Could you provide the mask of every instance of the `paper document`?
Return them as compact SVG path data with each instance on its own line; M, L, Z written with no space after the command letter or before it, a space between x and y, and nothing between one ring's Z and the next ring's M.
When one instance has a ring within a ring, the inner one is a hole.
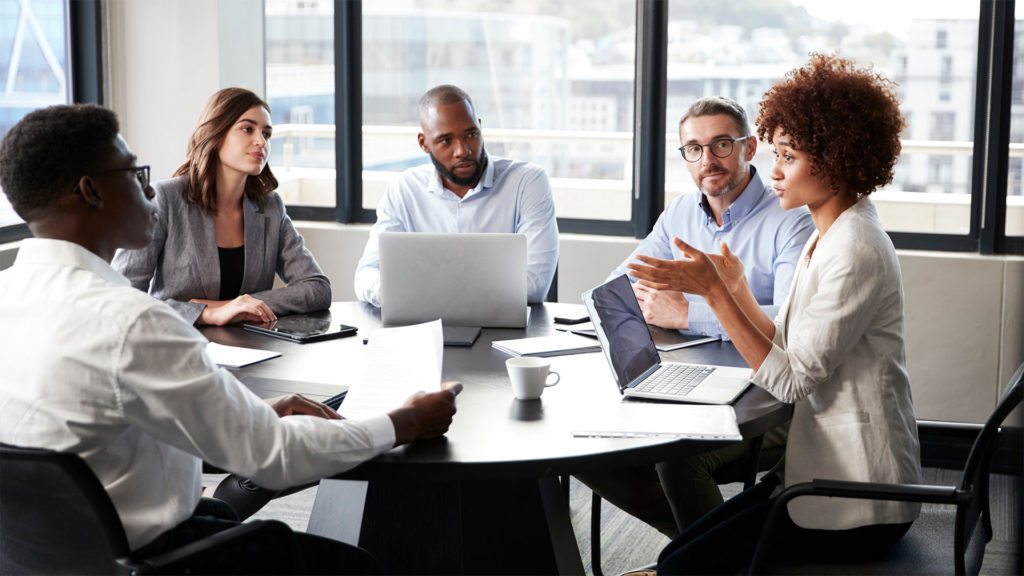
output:
M212 342L209 342L206 348L207 355L213 362L221 366L234 368L238 368L272 358L282 356L280 352L265 350L231 346L223 345Z
M386 413L403 405L408 398L417 392L431 392L440 390L443 353L443 336L441 320L435 320L427 323L393 328L378 328L371 333L366 348L366 357L361 375L351 386L339 412L346 418L361 419Z
M596 339L580 336L575 334L559 332L554 335L507 340L496 341L492 342L492 347L503 352L516 356L550 356L594 352L600 351L600 346Z
M625 401L611 403L577 414L572 423L573 435L579 437L680 437L713 440L741 440L734 410L731 405L702 405L670 404Z

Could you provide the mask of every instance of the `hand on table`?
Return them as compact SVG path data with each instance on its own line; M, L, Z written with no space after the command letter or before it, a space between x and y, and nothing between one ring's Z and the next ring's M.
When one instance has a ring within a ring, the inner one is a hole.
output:
M308 399L298 394L291 394L269 399L266 400L280 417L291 415L308 415L328 419L343 419L336 411L325 405Z
M670 290L658 290L641 284L638 282L633 284L633 289L645 319L647 323L664 328L671 329L683 330L688 328L688 312L689 304L682 292Z
M234 323L240 323L244 322L266 324L277 320L276 316L266 303L247 294L243 294L232 300L214 301L195 299L190 301L206 304L197 323L221 326Z

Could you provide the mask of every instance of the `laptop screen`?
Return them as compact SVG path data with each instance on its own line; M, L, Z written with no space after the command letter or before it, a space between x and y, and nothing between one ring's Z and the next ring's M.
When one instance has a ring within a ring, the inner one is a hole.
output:
M585 293L584 298L603 351L608 359L620 388L624 387L653 367L660 363L660 358L628 278L623 274Z

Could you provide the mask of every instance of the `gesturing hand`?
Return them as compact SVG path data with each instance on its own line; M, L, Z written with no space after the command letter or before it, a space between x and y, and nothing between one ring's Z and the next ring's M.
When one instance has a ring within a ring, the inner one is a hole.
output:
M730 250L725 242L720 245L721 251L721 255L707 255L715 265L719 275L730 292L734 294L738 292L744 285L746 281L744 267L742 261Z
M631 276L638 278L643 285L659 290L670 290L703 296L709 293L715 286L723 283L715 264L708 255L687 244L677 237L674 241L677 247L682 251L685 258L676 260L664 260L641 255L636 256L644 264L632 263L627 264Z

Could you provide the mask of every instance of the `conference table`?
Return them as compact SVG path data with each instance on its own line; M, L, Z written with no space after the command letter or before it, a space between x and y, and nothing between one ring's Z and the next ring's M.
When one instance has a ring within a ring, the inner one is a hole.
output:
M522 401L513 397L504 362L510 356L491 347L492 341L553 334L553 316L580 305L548 303L532 305L529 326L524 329L485 329L472 347L444 347L442 378L463 383L451 429L445 436L395 448L347 472L321 482L306 531L362 546L374 554L391 573L443 574L464 573L533 574L584 573L561 477L615 467L651 464L725 446L736 440L665 437L575 437L572 429L580 414L616 406L623 402L605 357L599 352L552 357L552 369L560 372L561 382L545 391L540 400ZM300 345L246 331L237 326L202 328L205 337L220 344L279 351L282 356L234 370L239 379L262 398L295 392L320 401L344 390L358 378L365 367L366 349L362 338L381 326L379 310L365 303L335 302L330 309L332 321L359 327L358 336ZM733 404L739 431L744 438L756 437L789 420L793 409L753 385ZM746 365L731 343L715 342L663 353L665 360L737 366Z

